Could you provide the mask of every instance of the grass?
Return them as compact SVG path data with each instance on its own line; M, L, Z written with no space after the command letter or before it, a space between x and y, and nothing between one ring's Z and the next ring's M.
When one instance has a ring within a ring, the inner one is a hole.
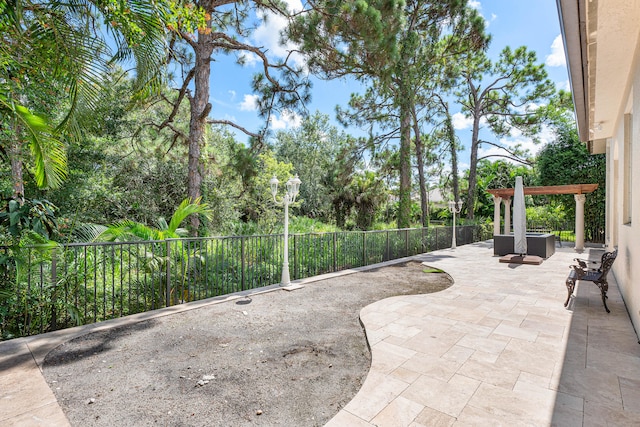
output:
M423 269L423 273L442 273L445 271L435 268L425 268L427 269Z

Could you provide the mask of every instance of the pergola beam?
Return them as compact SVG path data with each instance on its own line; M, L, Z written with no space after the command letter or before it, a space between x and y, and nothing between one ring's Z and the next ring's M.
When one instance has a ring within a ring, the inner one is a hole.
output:
M585 194L591 193L597 189L598 184L575 184L571 185L548 186L530 187L524 187L524 195L545 195L574 194L576 205L575 229L576 241L575 249L581 252L584 248L584 212ZM505 223L504 234L510 234L510 200L514 193L514 188L505 188L503 189L489 189L485 191L493 195L494 201L494 234L498 234L499 230L499 223L495 224L496 218L500 219L500 199L505 203Z
M570 194L586 194L591 193L597 189L598 184L574 184L570 185L547 186L529 187L524 187L524 195L547 195ZM514 196L514 188L505 188L503 189L491 189L485 190L494 196L505 198Z

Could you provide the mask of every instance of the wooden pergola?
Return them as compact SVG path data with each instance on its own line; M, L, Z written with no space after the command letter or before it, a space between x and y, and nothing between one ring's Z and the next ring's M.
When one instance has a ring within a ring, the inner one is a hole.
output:
M575 184L571 185L524 187L524 195L545 195L574 194L576 205L575 231L576 239L575 250L584 250L584 205L586 198L586 194L591 193L597 189L598 184ZM494 203L494 235L500 235L500 203L503 202L505 207L504 234L510 234L511 199L514 194L514 188L505 188L503 189L488 189L486 191L493 195Z

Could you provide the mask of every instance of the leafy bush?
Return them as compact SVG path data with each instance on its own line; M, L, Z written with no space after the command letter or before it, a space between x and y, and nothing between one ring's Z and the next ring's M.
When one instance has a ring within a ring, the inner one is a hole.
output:
M47 200L25 199L22 205L16 200L12 199L7 201L2 211L0 211L0 227L4 227L12 236L17 237L21 235L24 230L30 230L47 239L53 238L56 235L58 226L55 215L56 206Z
M544 224L550 223L565 222L566 218L566 214L563 205L559 204L546 204L541 206L527 207L526 214L527 221Z
M338 227L334 225L324 223L319 220L306 217L300 217L296 216L294 217L290 217L289 228L289 233L315 233L334 232L339 231Z

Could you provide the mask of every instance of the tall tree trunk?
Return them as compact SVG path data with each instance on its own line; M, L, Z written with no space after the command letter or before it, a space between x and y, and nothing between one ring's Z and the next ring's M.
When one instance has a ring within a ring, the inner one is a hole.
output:
M16 129L15 135L10 144L9 150L9 154L11 165L11 169L13 189L13 199L17 201L22 205L24 202L24 190L23 167L21 144L18 135L20 134L19 129Z
M457 147L455 135L455 130L452 123L452 120L448 106L448 103L443 103L446 117L445 118L446 135L449 142L450 150L451 162L452 184L454 202L460 200L459 181L458 170Z
M424 170L424 156L423 149L424 147L421 138L421 134L417 119L416 110L415 112L415 105L412 109L413 124L415 137L414 144L415 142L415 148L419 180L421 212L422 216L422 227L428 227L429 223L428 195Z
M201 148L208 115L211 109L209 101L211 65L210 64L212 51L210 34L199 33L197 42L191 43L195 54L194 77L194 84L195 92L193 96L189 96L190 108L190 117L188 141L189 152L188 157L188 174L187 191L188 197L194 200L201 196L201 188L203 177L203 166L201 162ZM197 236L200 220L198 215L191 215L190 222L193 234Z
M397 218L397 224L398 228L407 228L410 226L411 210L411 118L410 97L403 97L402 94L408 93L401 82L399 91L400 95L400 143L399 170L400 174L399 197L399 204Z
M476 198L477 172L478 153L479 145L478 137L479 135L479 125L480 117L479 112L474 112L474 119L472 131L471 151L470 160L469 177L468 181L469 185L468 193L467 214L468 219L474 219L474 207Z

